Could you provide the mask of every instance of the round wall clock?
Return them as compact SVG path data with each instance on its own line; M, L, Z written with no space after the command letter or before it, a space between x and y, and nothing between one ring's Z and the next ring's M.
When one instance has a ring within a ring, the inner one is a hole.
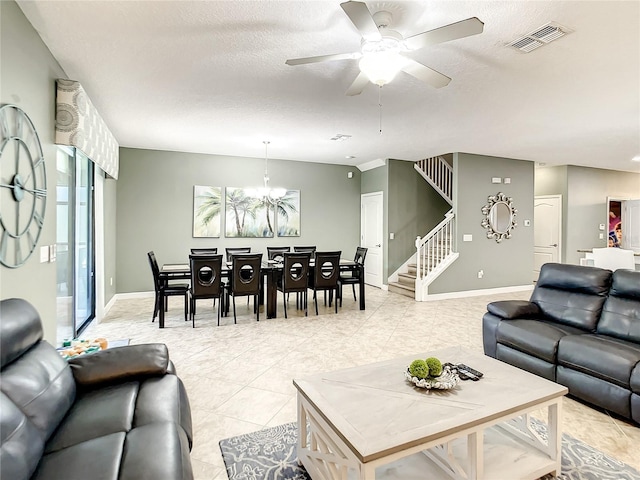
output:
M3 105L0 109L0 264L10 268L16 268L24 264L36 248L44 222L47 192L45 163L41 145L35 127L25 112L15 105Z

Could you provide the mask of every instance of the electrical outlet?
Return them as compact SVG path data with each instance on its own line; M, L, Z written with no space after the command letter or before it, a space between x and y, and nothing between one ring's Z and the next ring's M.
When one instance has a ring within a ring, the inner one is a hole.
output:
M482 279L484 275L484 271L483 270L479 270L477 275L478 275L479 280L480 279Z

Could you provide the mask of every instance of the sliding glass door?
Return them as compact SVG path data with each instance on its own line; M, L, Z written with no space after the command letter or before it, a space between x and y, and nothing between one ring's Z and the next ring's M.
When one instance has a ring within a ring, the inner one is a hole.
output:
M59 147L57 158L57 280L58 329L57 338L58 344L64 339L77 337L95 315L94 221L93 202L94 169L93 162L80 152L71 148Z

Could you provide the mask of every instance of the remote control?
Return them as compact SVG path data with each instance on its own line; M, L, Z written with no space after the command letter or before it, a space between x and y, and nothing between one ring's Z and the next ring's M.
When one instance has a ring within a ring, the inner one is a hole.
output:
M471 376L474 376L478 378L478 379L482 377L483 373L476 370L464 364L458 364L457 367L459 371L461 370L466 374L471 374Z

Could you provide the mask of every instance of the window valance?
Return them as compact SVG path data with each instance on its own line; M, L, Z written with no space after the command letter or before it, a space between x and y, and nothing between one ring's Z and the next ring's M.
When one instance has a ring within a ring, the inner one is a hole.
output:
M57 79L55 144L72 146L78 148L111 177L118 179L119 163L119 146L116 140L86 94L79 82L65 79Z

